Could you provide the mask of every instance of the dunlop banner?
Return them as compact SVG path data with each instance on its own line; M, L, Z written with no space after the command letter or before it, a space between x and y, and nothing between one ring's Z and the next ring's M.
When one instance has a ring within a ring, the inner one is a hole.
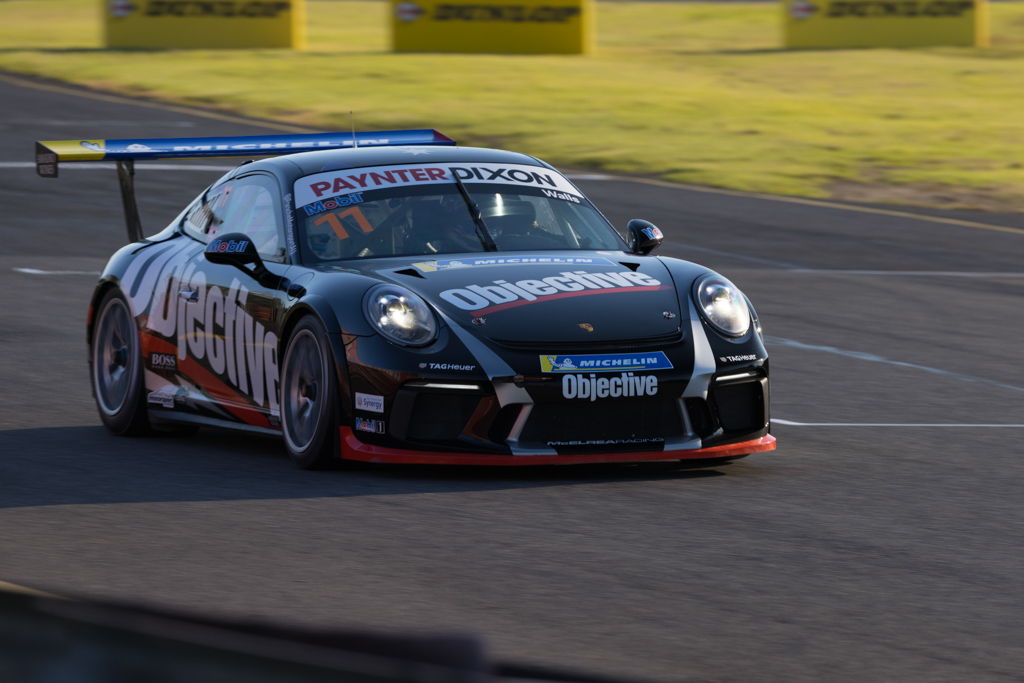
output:
M582 54L594 52L595 16L594 0L391 0L393 50L398 51L545 54Z
M783 0L784 46L790 48L903 47L948 45L953 46L989 46L989 17L987 0Z
M305 0L101 0L106 47L118 48L305 48Z

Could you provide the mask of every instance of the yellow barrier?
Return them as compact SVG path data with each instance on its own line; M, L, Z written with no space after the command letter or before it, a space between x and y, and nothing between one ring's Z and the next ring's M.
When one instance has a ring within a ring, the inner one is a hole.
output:
M393 50L400 51L478 53L563 54L582 54L594 52L595 10L593 0L391 0Z
M305 48L306 0L101 0L106 46L117 48Z
M858 47L908 47L941 45L964 46L989 46L989 17L987 0L783 0L784 45L789 48Z

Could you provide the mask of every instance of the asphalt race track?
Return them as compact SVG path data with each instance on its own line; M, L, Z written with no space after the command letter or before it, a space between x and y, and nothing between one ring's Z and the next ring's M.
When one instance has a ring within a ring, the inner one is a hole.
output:
M703 681L1019 681L1024 671L1024 360L1024 216L973 214L894 215L606 178L578 181L617 226L634 216L654 220L668 234L663 254L700 261L726 274L752 297L766 326L773 369L773 416L780 449L705 472L658 466L500 470L369 466L310 474L291 467L276 440L207 430L192 438L112 438L101 427L88 388L84 329L87 300L96 274L125 236L114 170L62 167L60 180L41 180L31 166L36 139L225 135L275 132L259 125L0 81L0 281L4 310L0 341L0 580L69 595L85 595L309 626L481 633L494 658L567 667L632 679ZM186 163L177 170L139 169L138 186L147 234L164 225L217 174Z

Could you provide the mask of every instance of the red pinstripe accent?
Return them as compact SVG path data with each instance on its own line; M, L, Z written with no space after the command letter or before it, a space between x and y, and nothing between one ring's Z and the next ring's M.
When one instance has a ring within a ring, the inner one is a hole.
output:
M239 403L251 404L251 400L239 393L206 368L189 356L182 360L178 360L178 373L187 377L200 386L213 388ZM219 406L225 409L247 424L268 428L272 428L265 414L257 409L231 403L216 402ZM148 357L153 352L177 354L177 347L164 340L145 332L140 332L141 347L144 357Z
M543 295L533 300L522 299L477 310L472 312L473 317L479 317L494 312L510 308L531 304L572 297L610 293L656 291L671 288L667 286L637 286L633 287L624 287L593 289L547 295Z
M692 450L555 455L521 456L468 453L455 453L428 451L418 451L377 446L360 442L350 427L340 427L341 458L378 463L411 464L482 465L501 466L559 465L597 463L615 463L725 458L772 450L776 449L776 437L769 435L745 442Z

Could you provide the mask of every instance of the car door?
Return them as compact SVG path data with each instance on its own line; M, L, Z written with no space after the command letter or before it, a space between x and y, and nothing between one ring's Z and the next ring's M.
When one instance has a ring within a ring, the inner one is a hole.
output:
M283 277L289 268L285 246L284 217L277 180L267 173L253 173L221 182L204 193L187 212L179 229L192 247L182 247L179 272L167 295L174 296L175 320L174 401L162 396L162 408L196 416L208 422L226 421L273 429L278 425L278 387L277 334L286 301L286 293L260 285L252 271L209 262L204 255L205 244L216 237L237 232L252 240L270 272Z

